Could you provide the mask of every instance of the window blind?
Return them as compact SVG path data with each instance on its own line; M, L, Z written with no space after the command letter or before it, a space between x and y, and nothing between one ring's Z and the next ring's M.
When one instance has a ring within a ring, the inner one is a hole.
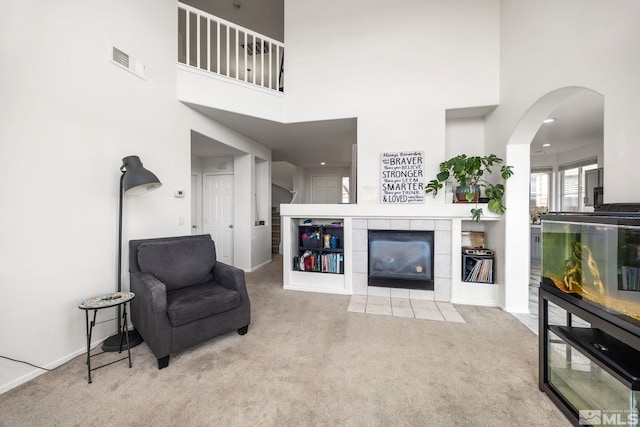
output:
M561 171L578 168L595 164L597 164L597 157L594 157L586 159L577 161L564 164L559 166L559 170Z

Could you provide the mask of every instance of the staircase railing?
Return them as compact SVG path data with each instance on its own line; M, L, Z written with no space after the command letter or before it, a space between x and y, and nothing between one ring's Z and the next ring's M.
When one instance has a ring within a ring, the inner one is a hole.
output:
M283 43L228 21L182 3L178 3L178 62L194 68L274 91L283 91L283 69L284 47Z

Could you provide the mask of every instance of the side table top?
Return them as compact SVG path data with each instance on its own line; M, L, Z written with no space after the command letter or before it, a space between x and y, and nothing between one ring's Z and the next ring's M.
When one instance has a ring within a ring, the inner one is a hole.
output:
M110 307L119 305L127 302L131 300L135 297L135 294L131 292L117 292L113 293L110 293L90 298L85 300L80 303L78 307L85 310L94 309L98 309Z

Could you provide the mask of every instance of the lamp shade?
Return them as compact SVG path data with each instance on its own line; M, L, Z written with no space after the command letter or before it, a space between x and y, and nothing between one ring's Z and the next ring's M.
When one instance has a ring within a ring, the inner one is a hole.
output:
M135 195L154 190L162 185L158 178L150 171L144 168L138 156L129 156L124 158L123 159L123 164L120 169L124 174L122 184L123 191L127 194Z

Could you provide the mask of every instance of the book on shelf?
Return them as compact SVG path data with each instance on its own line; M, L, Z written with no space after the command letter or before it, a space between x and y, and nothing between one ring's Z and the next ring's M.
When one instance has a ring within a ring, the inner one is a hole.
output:
M293 262L294 270L303 271L310 271L332 273L342 273L344 270L344 257L342 253L319 254L315 252L307 251L303 255L294 257Z
M340 273L342 270L343 259L343 255L339 253L331 253L329 254L325 254L321 256L322 268L322 272L333 273Z
M491 283L493 278L493 259L476 259L474 265L469 272L464 280L470 282Z

